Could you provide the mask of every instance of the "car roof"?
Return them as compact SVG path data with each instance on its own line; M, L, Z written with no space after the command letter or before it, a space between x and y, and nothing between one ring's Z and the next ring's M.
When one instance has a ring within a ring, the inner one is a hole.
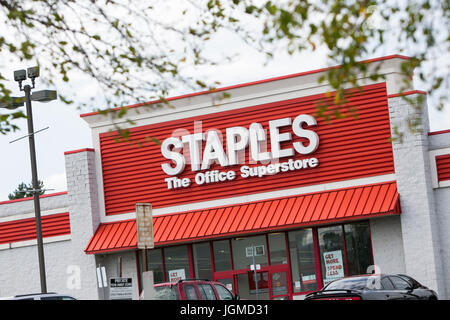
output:
M362 274L358 275L355 275L342 278L336 280L342 280L356 278L362 278L373 277L373 276L377 277L386 276L386 274Z
M73 298L73 297L67 294L60 294L53 292L49 292L51 293L42 293L22 294L9 297L1 298L0 299L12 300L21 299L25 299L39 297L69 297Z
M361 278L377 277L381 277L394 276L406 277L415 281L413 277L403 274L387 274L379 273L376 273L372 274L362 274L344 277L345 278L340 278L332 281L329 283L334 282L345 281L345 280Z
M48 292L50 293L39 293L25 294L15 295L14 297L24 297L41 296L50 296L59 295L59 294L52 292Z

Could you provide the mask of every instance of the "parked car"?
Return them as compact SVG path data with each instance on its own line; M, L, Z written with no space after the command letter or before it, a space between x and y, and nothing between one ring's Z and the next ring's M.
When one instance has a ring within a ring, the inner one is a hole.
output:
M0 298L0 299L5 300L77 300L73 297L68 295L63 294L51 293L38 293L34 294L31 294L17 295L10 297Z
M308 294L304 300L438 300L438 295L432 290L427 288L411 277L403 274L388 275L384 274L371 274L367 275L361 275L343 278L329 283L319 291Z
M155 293L155 299L158 300L238 300L240 296L236 296L231 292L221 283L208 280L198 279L187 279L185 280L180 280L175 283L171 283L169 282L156 284L154 285ZM141 300L143 295L141 293Z

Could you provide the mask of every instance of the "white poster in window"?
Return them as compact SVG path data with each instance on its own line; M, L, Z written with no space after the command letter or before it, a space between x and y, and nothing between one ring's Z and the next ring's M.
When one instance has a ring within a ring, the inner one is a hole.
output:
M342 251L341 250L337 250L335 251L327 252L323 253L324 262L325 266L325 276L324 283L327 283L333 280L344 277L344 268L342 255Z
M182 280L186 279L185 274L185 270L183 269L178 269L174 270L170 270L169 273L169 281L172 282L179 282L177 281Z

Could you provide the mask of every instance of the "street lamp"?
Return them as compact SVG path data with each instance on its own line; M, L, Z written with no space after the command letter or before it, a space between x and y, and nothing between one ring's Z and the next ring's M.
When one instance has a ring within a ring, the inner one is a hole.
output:
M1 107L9 109L14 109L18 107L23 106L25 101L27 118L30 155L31 162L32 180L33 193L36 225L37 246L38 250L39 265L41 289L41 293L47 293L45 266L43 244L41 221L41 215L39 194L41 190L39 188L37 170L36 157L33 122L32 115L31 101L45 102L49 102L56 99L57 97L56 91L50 90L42 90L31 93L31 90L35 88L35 80L39 75L39 67L33 67L26 70L20 70L14 71L14 80L18 82L20 91L24 91L25 95L24 97L11 97L12 102L6 105L2 105ZM22 89L22 82L26 80L27 75L31 80L32 86L26 84Z

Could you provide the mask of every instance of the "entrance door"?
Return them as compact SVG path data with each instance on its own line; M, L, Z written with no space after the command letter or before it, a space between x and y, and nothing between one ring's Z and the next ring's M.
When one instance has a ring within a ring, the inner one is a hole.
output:
M281 265L274 267L267 267L256 272L256 282L255 279L255 271L250 270L234 275L237 292L242 299L259 300L288 300L292 294L290 286L289 275L289 271L287 265Z
M288 271L275 271L270 273L269 289L270 287L270 300L288 300L290 296L290 292L288 276Z
M269 277L268 272L256 272L249 270L249 271L235 275L239 297L243 299L256 300L270 300L269 289Z

